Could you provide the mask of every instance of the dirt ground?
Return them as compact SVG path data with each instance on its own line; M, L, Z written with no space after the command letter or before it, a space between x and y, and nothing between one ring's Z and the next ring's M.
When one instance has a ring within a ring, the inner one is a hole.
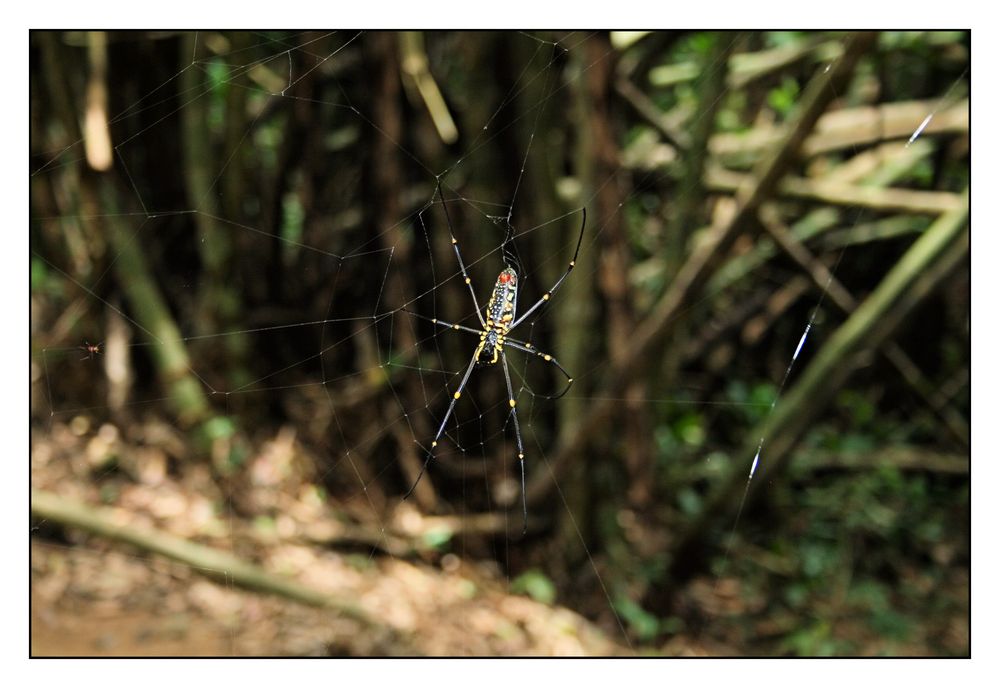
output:
M905 570L906 585L927 591L942 613L922 620L905 640L894 641L870 624L867 608L830 601L830 607L815 610L833 623L766 606L764 594L736 575L694 579L677 592L677 606L685 627L669 633L652 646L637 639L634 626L614 612L609 595L596 585L587 617L561 605L566 590L557 590L554 602L543 603L526 594L489 558L461 548L437 548L417 510L395 498L383 517L373 521L371 497L358 495L354 501L327 499L308 468L311 463L291 431L278 431L251 455L242 481L225 492L208 464L190 461L183 443L167 426L151 421L131 427L127 435L115 427L75 420L69 423L51 423L32 434L32 488L99 509L118 523L180 538L235 555L266 571L355 605L368 619L241 588L222 570L193 567L36 516L31 521L31 655L38 656L612 656L646 654L673 656L750 656L813 653L920 656L968 655L968 569L955 568L942 587L919 569ZM597 560L585 574L590 579L602 564ZM764 555L747 550L740 559ZM822 633L819 643L805 634Z
M376 624L367 626L345 614L239 588L221 571L204 571L36 517L32 521L31 576L31 653L35 656L239 656L614 655L630 652L624 642L609 640L601 629L574 612L510 592L510 581L493 565L434 551L405 556L386 553L403 542L402 535L366 546L363 534L352 531L350 545L339 547L323 543L343 531L341 514L333 513L315 486L296 470L298 447L288 434L264 444L250 464L251 484L239 487L240 505L232 506L203 465L172 469L167 429L147 426L143 435L159 438L155 445L134 442L109 425L55 424L33 437L32 487L101 509L121 523L181 537L233 553L273 573L357 604Z

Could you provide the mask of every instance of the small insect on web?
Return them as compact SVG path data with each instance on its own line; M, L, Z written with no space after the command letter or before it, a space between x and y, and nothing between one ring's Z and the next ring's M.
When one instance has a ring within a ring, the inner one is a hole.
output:
M508 393L508 402L513 420L520 466L523 521L522 535L527 532L527 512L525 486L524 450L516 408L516 401L504 350L505 346L536 356L555 366L566 379L566 386L555 396L537 395L550 399L557 399L565 395L573 384L573 378L554 357L535 348L531 343L509 337L510 333L552 298L575 267L586 225L586 208L581 208L582 220L579 235L573 256L566 269L549 290L518 318L517 314L518 281L521 268L516 256L509 248L513 233L508 222L508 232L501 247L505 266L498 276L485 311L481 310L456 239L439 178L435 192L441 200L449 230L451 242L465 283L469 289L481 327L477 329L422 316L407 309L403 311L439 326L478 335L480 339L427 453L426 458L415 481L403 498L408 498L419 482L431 459L455 406L466 387L476 365L489 366L501 363Z
M88 354L79 360L84 360L93 359L95 355L103 354L103 342L96 344L92 344L85 340L85 344L78 347L81 350Z

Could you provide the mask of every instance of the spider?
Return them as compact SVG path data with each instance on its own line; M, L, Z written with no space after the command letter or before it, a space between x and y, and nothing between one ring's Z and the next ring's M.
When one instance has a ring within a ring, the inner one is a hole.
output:
M87 353L81 360L93 359L95 355L99 355L103 353L102 348L103 342L96 344L91 344L85 340L85 345L78 346L77 348Z
M517 303L520 265L516 257L508 248L513 233L508 221L508 232L502 247L505 268L499 273L485 311L481 310L459 248L439 179L436 191L443 206L453 248L465 283L469 289L482 329L478 329L423 316L404 309L408 313L442 327L478 335L479 343L474 352L427 453L426 458L414 483L403 497L407 499L416 487L430 462L448 421L470 378L474 367L501 364L505 378L511 415L513 420L520 466L523 520L522 536L527 532L527 513L525 489L524 451L516 409L516 401L504 350L505 346L534 355L555 366L566 379L566 387L556 396L538 395L555 400L565 395L573 384L573 378L554 357L535 348L531 343L510 337L510 333L542 306L550 300L575 267L586 225L586 208L582 208L582 220L580 232L573 256L566 270L543 296L522 314L517 317Z

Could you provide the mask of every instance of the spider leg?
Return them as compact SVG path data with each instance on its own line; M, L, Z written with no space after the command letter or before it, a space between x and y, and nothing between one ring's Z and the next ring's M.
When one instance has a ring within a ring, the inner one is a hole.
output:
M401 310L406 313L413 316L433 323L439 326L451 329L469 332L479 336L483 335L483 331L461 325L451 323L436 318L432 318L418 314L406 308L402 308Z
M528 342L505 336L504 345L535 355L552 364L563 374L567 381L567 386L558 394L554 396L532 393L535 396L550 399L558 399L565 395L573 384L573 378L559 362L554 357L539 350ZM441 327L455 330L468 332L478 336L482 336L482 331L476 329L421 315L405 308L400 309L413 316L430 322Z
M539 350L529 343L505 336L504 345L535 355L556 367L567 380L567 385L561 392L555 395L545 395L532 392L534 396L550 399L558 399L562 397L568 392L574 381L572 377L560 363L554 357ZM441 327L471 333L481 337L482 331L476 329L421 315L407 309L403 307L403 311L420 319L426 320Z
M565 369L554 357L539 350L529 343L509 338L505 338L504 345L535 355L547 362L552 364L563 374L567 381L566 387L558 394L553 396L532 393L536 396L548 399L558 399L565 395L569 390L573 383L573 379Z
M433 457L433 452L442 434L457 402L465 388L477 361L481 346L475 352L455 393L443 419L427 453L427 456L414 483L403 497L404 500L408 498L416 487L430 462Z
M441 185L440 178L437 178L437 193L440 198L445 214L451 239L451 243L455 252L465 283L469 288L475 307L477 316L483 328L486 329L486 324L482 316L482 311L478 303L474 289L471 284L471 279L468 274L463 260L461 256L457 240L455 236Z
M524 452L523 446L516 409L516 400L515 400L506 357L501 349L500 355L503 366L504 374L509 396L509 403L513 419L516 438L518 449L518 459L520 464L521 476L522 498L523 523L522 536L527 533L527 513L526 502L525 479Z
M586 207L582 208L583 218L577 244L573 256L566 270L555 283L541 298L510 325L508 329L512 330L525 320L536 310L550 299L567 278L575 266L581 245L586 223Z

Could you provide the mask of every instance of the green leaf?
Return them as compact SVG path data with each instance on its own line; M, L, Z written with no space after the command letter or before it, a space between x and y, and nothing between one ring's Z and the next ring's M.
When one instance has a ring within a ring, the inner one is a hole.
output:
M32 291L37 291L42 289L45 285L48 273L43 260L33 258L31 262L30 273L30 287Z
M683 488L677 495L677 501L680 509L686 515L694 515L700 512L702 501L701 497L692 488Z
M224 416L215 416L204 423L203 428L205 434L208 439L214 441L227 439L235 435L236 427L232 419Z
M797 80L786 77L782 82L781 86L771 90L768 95L768 104L777 112L783 116L787 116L795 105L798 99L800 90Z
M448 528L439 528L430 530L423 535L423 541L426 546L435 549L442 549L450 542L453 536L452 530Z
M692 413L687 413L675 422L674 427L675 434L686 444L696 447L700 446L704 443L706 435L703 425L703 419L700 414Z
M536 569L526 571L512 581L511 591L520 594L525 594L539 602L546 604L552 604L556 598L556 589L554 583L544 574Z
M623 619L628 623L632 630L639 639L645 641L650 640L657 635L660 625L658 618L644 609L628 597L621 596L615 601L615 606Z

